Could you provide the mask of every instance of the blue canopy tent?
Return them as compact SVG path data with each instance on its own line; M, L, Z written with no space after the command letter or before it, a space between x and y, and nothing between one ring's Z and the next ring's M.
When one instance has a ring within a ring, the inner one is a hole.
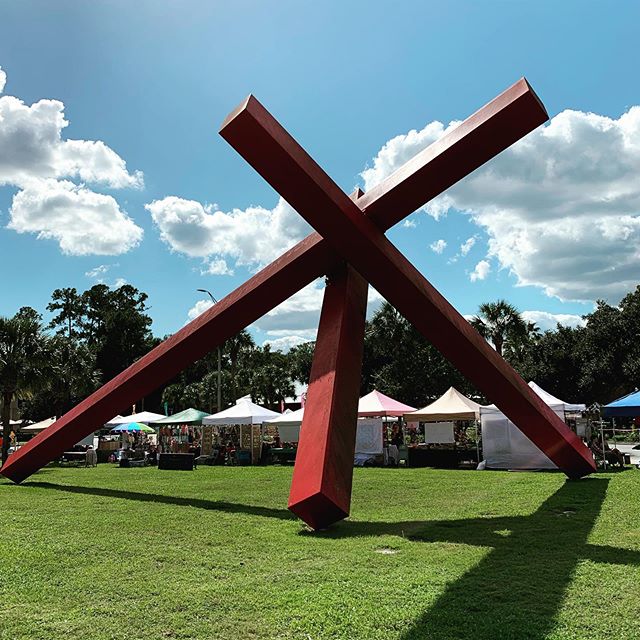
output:
M640 391L636 390L602 407L603 416L608 418L621 417L631 417L640 416Z

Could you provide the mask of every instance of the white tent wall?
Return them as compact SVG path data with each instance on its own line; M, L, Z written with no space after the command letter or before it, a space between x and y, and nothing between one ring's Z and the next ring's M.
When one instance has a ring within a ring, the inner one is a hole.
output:
M383 453L382 418L358 418L357 423L355 453L370 454L374 455ZM299 442L300 425L290 424L282 424L277 420L265 423L277 427L281 442Z
M500 411L491 407L484 408L480 411L483 455L487 468L496 469L514 469L518 470L557 469L556 465ZM564 420L564 411L551 407L558 416Z

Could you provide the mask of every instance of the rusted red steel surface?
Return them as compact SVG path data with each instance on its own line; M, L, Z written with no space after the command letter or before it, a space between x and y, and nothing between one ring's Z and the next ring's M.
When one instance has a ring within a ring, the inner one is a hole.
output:
M305 410L289 497L289 509L314 529L321 529L349 515L357 423L357 407L361 376L368 285L352 267L343 264L328 277L316 341ZM350 197L355 200L363 195L359 188Z
M339 262L338 256L318 234L312 234L203 314L105 385L10 457L0 473L16 482L20 482L123 409L171 378L190 363L201 357L316 278L332 270ZM417 156L362 199L361 209L384 230L511 144L547 119L546 112L526 82L521 80L473 115L453 131ZM221 135L232 133L247 112L246 106L255 100L249 97L226 121ZM264 148L257 143L248 155L268 152L273 140L267 139ZM237 140L251 133L245 126L236 131ZM277 175L279 167L272 167Z
M506 361L502 359L474 329L393 245L370 217L362 215L361 202L366 200L368 194L356 202L351 200L256 100L250 100L233 116L237 124L233 131L224 131L224 137L349 263L411 322L462 373L479 389L495 402L510 420L560 468L570 477L579 477L595 471L594 459L582 442L549 407L530 389ZM393 188L385 192L391 194L385 202L390 208L394 206ZM406 201L414 202L407 196Z
M314 529L321 529L349 515L357 422L357 410L360 387L368 284L351 266L344 265L329 275L325 290L308 391L289 499L289 509Z

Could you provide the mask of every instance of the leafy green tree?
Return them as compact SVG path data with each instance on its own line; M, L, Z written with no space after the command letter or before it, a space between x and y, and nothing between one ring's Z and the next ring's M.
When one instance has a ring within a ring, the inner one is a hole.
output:
M7 460L11 428L10 423L10 407L14 398L30 394L43 387L46 383L49 372L48 348L48 338L44 332L40 317L33 309L23 308L12 318L0 317L0 392L2 396L2 421L3 427L2 464Z
M146 313L147 295L134 287L127 284L112 290L100 283L82 294L83 313L80 336L95 353L97 368L102 372L103 382L108 381L146 353L151 347L153 340L150 328L153 320Z
M502 356L506 342L517 342L527 335L528 326L516 308L504 300L499 300L495 302L484 303L480 305L478 314L470 322L484 338L492 343L497 353Z
M280 351L271 351L269 344L262 347L257 347L252 351L247 363L246 373L248 377L249 392L255 400L275 409L279 408L280 402L293 395L295 390L288 364L288 356Z
M292 347L288 353L288 365L293 379L305 384L309 382L312 363L315 347L315 342L311 341Z
M453 366L389 303L385 301L367 324L365 335L365 345L363 362L362 393L368 392L375 388L386 394L418 407L431 401L446 391L450 386L454 386L464 393L476 394L475 390Z
M50 322L49 328L57 328L59 333L66 333L68 339L72 340L78 333L84 310L84 301L75 288L63 288L54 290L52 294L52 300L47 306L47 310L51 312L58 312Z

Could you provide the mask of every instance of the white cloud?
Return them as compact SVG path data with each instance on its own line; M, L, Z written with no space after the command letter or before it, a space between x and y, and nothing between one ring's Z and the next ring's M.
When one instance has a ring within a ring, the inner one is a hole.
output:
M123 278L117 278L115 282L112 286L112 288L117 289L127 284L127 280Z
M430 244L430 248L434 253L438 254L442 254L447 245L447 243L444 239L440 239Z
M174 250L192 257L215 258L209 264L224 258L232 258L237 265L258 267L268 263L293 246L310 232L310 226L281 198L272 210L257 206L223 212L210 205L203 205L196 201L170 196L145 205L159 229L162 240Z
M483 260L477 263L473 272L469 276L470 280L473 282L486 279L491 269L489 261Z
M101 141L73 140L62 140L62 131L68 124L64 115L64 104L60 101L43 99L29 106L14 96L5 95L0 97L0 185L11 185L20 187L34 179L63 178L77 178L86 182L103 184L111 188L140 187L144 184L141 172L128 173L124 160L116 153Z
M364 187L365 193L404 164L419 152L440 138L458 125L457 121L452 122L446 127L438 121L433 121L419 131L414 129L405 134L397 136L385 143L373 160L373 166L367 168L360 174L364 181ZM432 207L429 211L437 219L441 213L445 213L446 209L439 211Z
M0 66L0 93L2 93L4 89L6 82L6 74L2 69Z
M557 324L572 327L584 326L586 322L580 315L570 314L555 314L544 311L537 311L531 310L529 311L523 311L521 314L526 321L535 323L541 331L552 330L556 328Z
M256 328L266 333L270 336L283 337L294 335L305 337L305 341L314 340L319 320L324 292L324 279L318 279L305 287L269 312L255 323ZM368 286L367 317L370 317L379 306L383 298L373 287Z
M201 272L204 276L205 274L212 275L233 275L234 271L228 267L227 262L223 259L213 259L206 263L205 262L205 267Z
M272 351L280 350L286 353L292 348L299 345L310 341L309 338L300 335L294 334L266 340L263 342L263 346L269 344Z
M453 209L467 212L489 235L489 254L516 276L519 284L539 286L549 295L571 300L592 300L603 298L615 303L640 281L640 126L640 107L633 107L617 119L568 109L554 117L548 125L539 128L427 205L424 209L436 219ZM431 123L421 131L398 136L383 146L369 169L362 174L368 190L445 131L441 123Z
M0 185L19 188L13 199L8 227L21 233L29 232L37 234L39 238L56 239L64 253L76 255L124 253L139 244L143 232L119 206L114 198L91 190L84 184L75 184L69 179L77 179L85 183L93 183L112 188L138 188L143 186L142 172L128 173L125 161L102 141L64 140L61 131L69 124L65 119L63 102L43 99L29 106L14 96L2 95L0 99ZM6 82L6 74L0 70L0 94Z
M103 264L96 267L86 272L85 271L85 276L92 279L101 279L108 271L112 265L107 265Z
M200 315L214 304L210 299L203 299L197 301L193 307L188 311L188 316L189 320L193 320Z
M402 226L406 228L415 228L416 224L415 220L410 219L406 219L402 222Z
M67 181L45 180L34 180L14 196L10 210L11 219L7 227L21 233L36 233L39 238L53 239L57 241L63 253L71 255L115 255L124 253L138 245L144 232L120 208L114 197L97 193Z
M465 242L460 245L460 256L466 256L471 250L476 242L476 238L477 237L473 236L468 238Z

